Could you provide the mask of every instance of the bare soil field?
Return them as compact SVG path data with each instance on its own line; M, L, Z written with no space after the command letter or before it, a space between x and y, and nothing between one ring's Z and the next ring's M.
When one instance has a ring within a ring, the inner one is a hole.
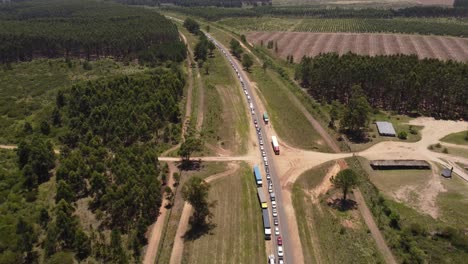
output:
M444 60L468 61L468 39L464 38L435 36L409 35L397 34L381 34L359 33L321 33L299 32L249 32L247 36L248 41L255 45L260 45L263 40L264 45L270 41L276 42L278 47L278 55L283 58L292 55L297 62L304 56L316 56L321 53L335 52L339 54L350 52L362 55L372 55L414 54L421 58L434 58Z

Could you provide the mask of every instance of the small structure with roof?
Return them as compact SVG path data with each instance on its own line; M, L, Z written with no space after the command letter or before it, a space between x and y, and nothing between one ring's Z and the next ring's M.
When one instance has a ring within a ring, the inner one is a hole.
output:
M450 178L452 177L453 167L450 169L446 168L445 167L442 171L441 175L445 178Z
M426 161L422 160L373 160L370 162L370 166L375 170L385 170L406 169L431 169L431 168L430 164Z
M396 132L392 124L393 123L382 121L377 121L376 123L375 121L379 134L382 136L389 136L394 137L396 136Z

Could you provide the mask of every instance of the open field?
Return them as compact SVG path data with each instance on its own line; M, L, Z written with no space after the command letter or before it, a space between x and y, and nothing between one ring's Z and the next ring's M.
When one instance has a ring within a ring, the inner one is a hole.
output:
M428 146L429 150L439 153L443 153L457 156L462 157L468 158L468 149L464 148L458 147L447 146L443 144L433 144L433 145Z
M91 62L91 69L85 70L83 67L83 62L78 60L72 60L68 63L61 59L46 60L40 59L29 62L11 64L11 69L7 70L0 70L0 143L9 144L16 143L18 139L17 135L21 130L25 121L29 121L34 127L38 126L37 121L50 114L55 103L55 98L58 90L82 81L93 80L104 76L108 77L120 74L130 74L146 70L146 68L135 65L130 65L126 66L113 60L107 59Z
M362 55L371 55L414 54L421 58L434 58L444 60L468 61L468 38L463 38L431 36L388 34L366 34L344 33L316 33L294 32L250 32L247 36L248 41L256 45L261 45L262 41L265 47L269 40L277 43L278 50L277 54L283 59L292 54L297 62L304 56L316 56L322 53L334 52L340 54L351 52Z
M375 245L374 241L367 228L357 209L353 209L345 211L341 211L329 205L332 200L342 196L341 192L334 190L329 191L316 199L311 196L312 191L322 180L330 167L335 162L328 162L308 171L304 172L298 179L294 185L292 194L294 207L298 223L300 236L306 263L383 263L383 260Z
M266 260L261 211L257 198L255 184L252 178L251 171L248 165L244 163L238 171L234 174L215 181L211 183L210 198L211 201L216 200L217 204L213 211L214 215L213 221L216 226L209 234L204 235L198 239L185 241L184 252L182 263L262 263Z
M453 144L462 145L468 145L468 131L461 131L463 132L455 133L451 134L446 136L441 139L440 140L440 141L449 143Z
M182 197L180 185L181 187L189 177L196 175L205 178L211 175L222 172L226 170L226 163L211 162L209 163L202 163L201 169L197 171L182 171L180 184L175 193L174 204L168 212L165 219L160 219L157 221L165 221L164 230L160 240L159 247L156 259L156 263L169 263L174 242L175 235L177 230L184 205L184 201Z
M214 52L214 56L206 61L209 65L209 74L202 70L201 74L205 85L205 120L203 128L203 134L214 147L223 151L228 151L229 153L242 154L247 153L247 141L250 122L248 122L246 108L244 100L241 94L241 90L238 85L232 72L229 68L228 62L224 58L217 48Z
M250 75L263 97L263 102L267 110L271 122L279 136L291 146L320 151L329 152L328 148L323 140L297 106L295 106L288 94L286 85L282 79L274 72L269 69L265 71L259 66L254 66Z
M438 35L464 37L468 37L468 21L459 19L437 18L400 18L384 19L344 18L294 18L264 17L257 17L253 18L226 18L217 23L233 29L241 33L245 33L253 31L279 31L302 32L325 32L323 33L338 32L369 33L400 33L409 34Z

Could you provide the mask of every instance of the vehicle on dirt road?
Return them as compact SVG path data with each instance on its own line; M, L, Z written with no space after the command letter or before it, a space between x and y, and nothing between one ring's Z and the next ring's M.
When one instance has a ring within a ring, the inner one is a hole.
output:
M278 236L280 235L279 227L276 226L275 229L275 235Z
M283 257L284 256L283 247L282 246L278 246L278 251L277 249L278 255L278 257Z
M268 264L275 264L275 259L274 255L270 255L268 259Z

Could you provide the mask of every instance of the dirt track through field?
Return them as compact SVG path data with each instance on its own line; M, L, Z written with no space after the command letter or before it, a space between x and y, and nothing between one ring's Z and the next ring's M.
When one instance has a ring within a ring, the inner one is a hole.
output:
M166 200L163 200L160 209L159 208L160 213L156 222L151 226L149 234L147 234L148 240L148 245L144 257L143 264L153 264L155 261L159 244L163 230L167 212L168 210L164 205L166 204ZM177 167L173 163L169 163L169 180L167 184L172 190L174 185L174 180L172 176L174 173L178 171Z
M188 229L190 215L192 211L192 207L187 201L184 205L182 213L179 224L177 229L169 264L180 264L182 261L182 257L184 245L184 236ZM231 175L236 172L240 168L239 164L235 163L229 163L229 167L230 167L227 171L210 176L204 180L209 183L223 177Z
M259 32L251 32L246 35L249 42L258 45L263 39L263 42L273 41L278 43L278 54L284 58L292 54L297 62L304 56L316 56L321 53L335 52L341 54L351 52L363 55L369 55L373 56L378 55L407 54L407 55L414 54L421 58L434 58L444 60L468 61L468 39L464 38L436 36L408 35L403 34L365 33L322 33L300 32L264 32L260 35Z

